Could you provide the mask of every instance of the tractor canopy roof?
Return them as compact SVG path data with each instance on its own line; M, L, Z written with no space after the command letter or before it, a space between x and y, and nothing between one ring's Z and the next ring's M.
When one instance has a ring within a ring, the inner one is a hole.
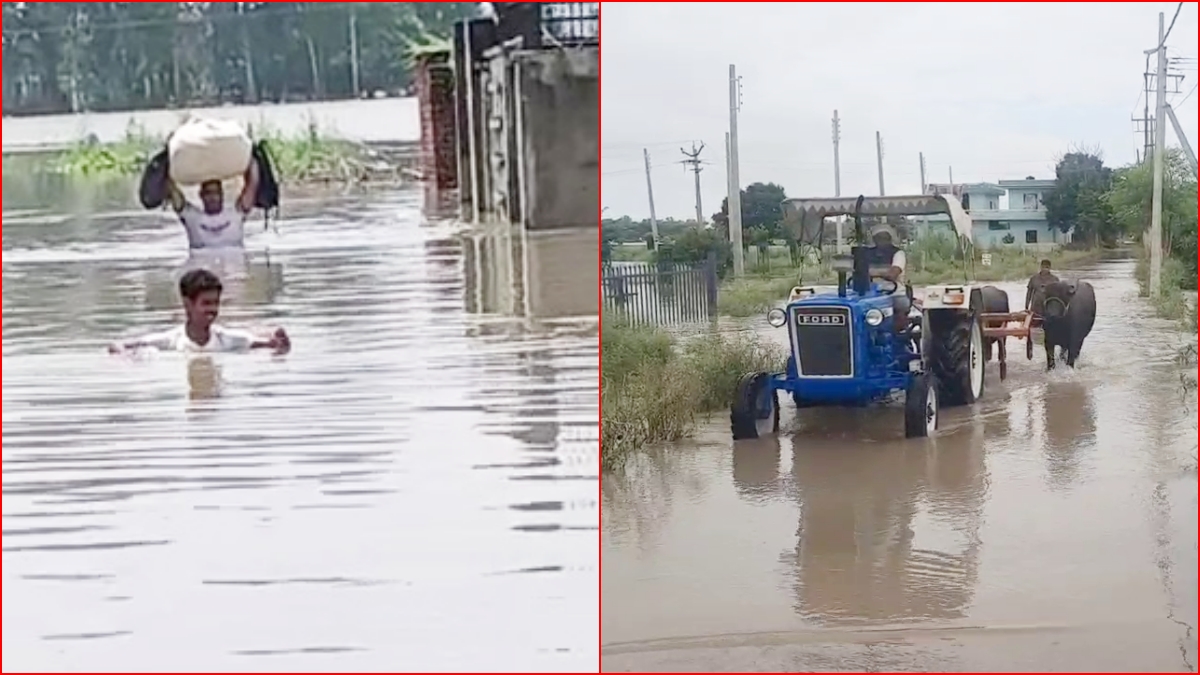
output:
M859 215L866 217L880 218L888 216L948 215L958 236L973 243L971 218L955 198L942 195L915 195L905 196L863 197ZM788 199L783 202L784 220L800 240L813 240L824 218L842 216L854 217L859 197L835 197L831 198L800 198Z

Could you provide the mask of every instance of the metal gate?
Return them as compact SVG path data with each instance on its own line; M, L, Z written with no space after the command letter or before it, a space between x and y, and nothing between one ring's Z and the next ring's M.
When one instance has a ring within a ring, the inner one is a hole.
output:
M696 264L658 263L626 263L618 262L602 265L603 308L606 316L618 316L633 324L662 326L716 319L717 310L718 284L715 260L711 260Z

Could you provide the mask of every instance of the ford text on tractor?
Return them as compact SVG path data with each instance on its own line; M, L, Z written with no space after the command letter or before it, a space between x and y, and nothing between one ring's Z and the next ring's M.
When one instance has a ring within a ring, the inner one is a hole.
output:
M985 292L969 284L934 285L925 289L921 301L915 301L912 287L889 280L892 265L872 247L864 246L863 217L884 220L887 216L948 215L962 247L971 244L971 219L953 197L922 195L918 196L796 199L784 203L785 214L803 233L817 231L826 217L853 216L857 243L850 256L834 256L833 267L838 277L837 290L818 293L816 288L795 287L785 307L770 310L767 321L774 327L787 327L790 351L783 373L749 372L739 380L731 408L731 429L736 441L779 431L779 392L788 393L798 407L864 407L889 400L903 392L905 437L925 437L937 430L940 408L972 404L983 394L985 375Z

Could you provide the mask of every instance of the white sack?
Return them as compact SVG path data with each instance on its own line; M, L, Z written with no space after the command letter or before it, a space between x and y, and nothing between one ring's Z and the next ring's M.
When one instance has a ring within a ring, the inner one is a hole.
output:
M210 180L223 180L242 176L250 164L252 143L246 132L240 124L233 121L192 117L176 130L169 140L170 173L175 182L182 185L194 185Z

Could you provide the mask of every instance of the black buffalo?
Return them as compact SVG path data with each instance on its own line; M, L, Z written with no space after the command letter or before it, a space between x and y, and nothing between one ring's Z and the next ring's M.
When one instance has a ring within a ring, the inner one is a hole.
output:
M1004 291L992 285L986 285L980 288L981 307L977 310L990 314L1008 314L1010 310L1008 294ZM993 346L998 343L1001 361L1005 358L1006 347L1004 338L998 338L984 337L985 360L990 361L993 357ZM1003 327L1005 322L997 321L983 327L988 328L998 328Z
M1048 370L1055 368L1055 351L1060 348L1065 352L1066 364L1070 367L1074 367L1085 339L1094 325L1096 313L1096 300L1093 287L1087 282L1056 281L1046 285L1043 292L1043 328Z

